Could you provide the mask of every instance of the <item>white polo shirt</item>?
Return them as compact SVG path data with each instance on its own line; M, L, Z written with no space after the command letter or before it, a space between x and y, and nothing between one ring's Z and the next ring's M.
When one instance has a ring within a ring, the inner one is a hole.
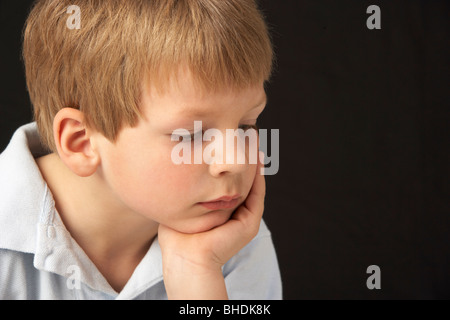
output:
M157 237L121 292L116 292L109 284L66 229L56 209L53 197L34 159L46 154L40 143L36 124L32 123L20 127L13 136L8 146L0 156L0 299L167 299L163 280L161 252ZM230 299L281 299L282 293L280 273L271 235L263 221L259 233L250 243L224 265L223 270L227 289Z

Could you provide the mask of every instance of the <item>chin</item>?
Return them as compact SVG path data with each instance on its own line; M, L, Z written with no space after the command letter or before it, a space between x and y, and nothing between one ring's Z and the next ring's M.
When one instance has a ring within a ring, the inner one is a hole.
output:
M190 234L205 232L213 229L224 224L229 220L231 216L234 211L226 212L219 210L209 212L202 216L189 220L178 226L173 228L179 232Z

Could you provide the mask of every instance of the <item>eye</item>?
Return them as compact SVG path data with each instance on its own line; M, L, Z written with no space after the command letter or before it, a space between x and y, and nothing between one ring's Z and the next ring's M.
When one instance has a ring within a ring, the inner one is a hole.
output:
M245 125L240 125L239 128L245 131L249 130L250 129L255 129L257 131L259 130L258 126L256 124L252 125L243 124Z
M200 131L192 133L186 130L179 130L182 132L177 133L175 130L171 135L171 140L173 141L177 141L179 142L181 138L182 140L182 142L193 141L196 135L203 135L204 131Z

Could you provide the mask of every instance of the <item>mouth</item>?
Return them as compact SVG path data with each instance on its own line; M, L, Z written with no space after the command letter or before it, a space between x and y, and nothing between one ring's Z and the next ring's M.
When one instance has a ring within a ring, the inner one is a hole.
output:
M208 209L213 210L228 209L236 207L239 203L240 195L236 194L238 195L230 196L224 196L211 201L205 202L199 202L199 204Z

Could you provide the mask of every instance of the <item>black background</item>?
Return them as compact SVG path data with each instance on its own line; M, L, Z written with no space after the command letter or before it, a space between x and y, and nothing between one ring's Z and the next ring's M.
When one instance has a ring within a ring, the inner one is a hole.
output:
M450 299L449 138L449 69L450 1L425 0L385 1L341 0L315 0L283 1L265 0L259 2L271 28L277 59L275 73L267 89L269 103L261 118L261 128L280 129L280 170L275 176L266 176L267 188L265 219L272 232L282 273L285 299ZM20 58L21 32L31 1L0 0L0 151L4 149L16 128L32 120L30 103L26 90L22 63ZM373 3L381 8L381 30L368 30L366 8ZM381 270L381 290L369 290L366 285L368 265L378 265Z

